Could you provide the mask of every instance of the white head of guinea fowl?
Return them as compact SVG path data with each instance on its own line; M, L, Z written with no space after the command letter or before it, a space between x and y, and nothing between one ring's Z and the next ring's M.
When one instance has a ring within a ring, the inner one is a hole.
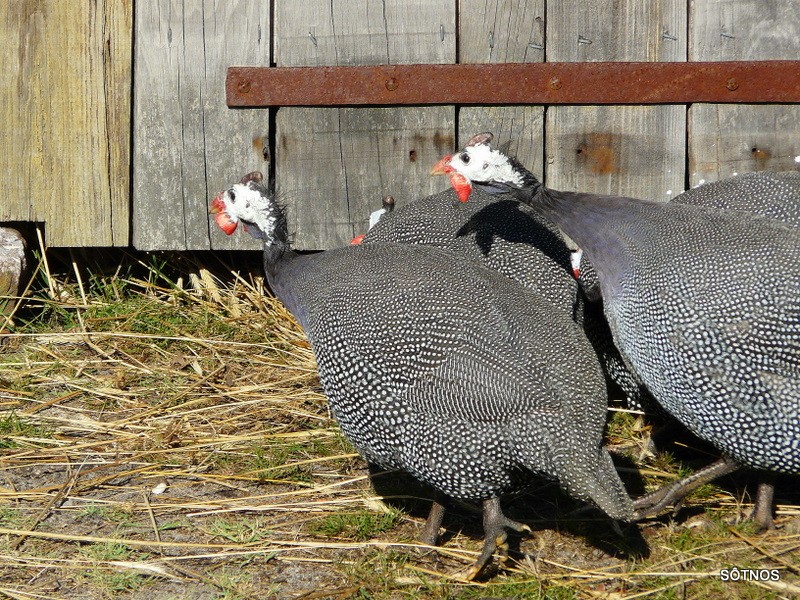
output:
M431 174L446 174L450 176L451 184L462 202L466 202L470 195L473 183L490 193L512 192L516 190L532 187L536 188L540 185L539 181L516 160L491 147L493 134L486 132L472 137L461 151L453 155L445 156L431 169Z
M276 226L282 217L282 210L268 194L263 193L263 175L259 172L254 172L247 175L238 183L217 195L211 203L210 214L214 214L217 224L223 232L229 235L233 234L240 222L244 223L249 233L259 239L264 239L267 244L275 239ZM248 224L253 225L253 230L249 229Z
M350 246L312 254L298 254L289 250L282 207L270 198L259 176L250 175L215 198L210 209L220 226L232 233L240 221L265 241L264 263L270 288L302 324L314 351L322 386L342 431L364 457L386 469L402 469L448 497L484 502L485 546L475 568L485 565L507 528L519 528L499 512L499 497L531 483L533 475L556 480L572 495L591 501L615 518L629 520L634 510L602 441L607 399L602 373L585 337L569 316L556 310L541 296L484 267L437 248L393 243ZM385 310L387 297L393 300L393 310Z
M552 221L581 246L597 271L607 316L618 346L663 407L701 438L706 440L740 464L767 471L800 474L800 232L774 219L706 206L650 202L631 198L547 189L515 160L505 156L507 167L497 166L498 153L486 150L492 135L481 134L457 155L446 157L433 169L437 172L455 172L483 189L505 189ZM475 157L492 157L486 168ZM508 168L519 172L509 177Z

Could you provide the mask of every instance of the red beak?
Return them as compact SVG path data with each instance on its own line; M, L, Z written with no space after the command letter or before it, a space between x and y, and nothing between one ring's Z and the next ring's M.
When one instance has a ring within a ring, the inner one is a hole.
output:
M453 172L453 169L450 163L452 157L451 155L447 155L437 162L431 170L430 173L431 176L436 175L444 175Z
M211 202L209 210L209 214L217 214L224 211L224 204L221 198L223 193L221 193Z
M215 215L215 219L217 224L226 235L230 235L237 229L238 222L231 219L225 209L225 206L222 200L222 192L210 203L209 214Z
M449 175L451 186L456 192L458 197L461 202L467 202L472 190L471 182L465 177L459 173L452 167L450 163L453 155L447 155L437 162L431 170L429 175Z

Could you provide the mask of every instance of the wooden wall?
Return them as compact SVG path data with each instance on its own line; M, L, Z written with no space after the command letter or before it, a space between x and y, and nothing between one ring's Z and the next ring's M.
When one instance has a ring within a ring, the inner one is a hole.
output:
M209 222L207 200L249 171L269 169L269 119L267 110L228 110L225 101L225 79L227 67L232 64L269 65L270 61L270 2L261 0L195 0L137 0L135 6L135 74L133 125L133 244L140 249L179 250L216 248L259 247L241 235L229 238Z
M5 0L0 3L0 53L4 63L0 73L0 182L3 191L0 203L0 221L44 221L47 243L56 246L108 246L129 244L130 200L130 145L131 55L133 0L64 1L60 0Z
M0 48L11 61L2 73L0 165L6 195L0 206L0 221L36 220L45 222L49 244L63 246L134 244L139 249L257 248L246 236L226 237L208 222L208 199L253 168L274 174L278 194L288 203L297 247L309 249L339 246L366 229L369 212L379 207L383 195L392 194L400 204L442 188L446 181L426 176L431 164L475 133L489 129L552 187L610 192L666 200L690 185L756 169L800 169L800 106L699 105L582 107L566 106L228 109L224 97L225 69L231 65L317 66L414 63L584 61L647 61L793 59L800 57L800 23L797 0L582 0L571 2L536 0L206 0L99 0L69 3L58 0L8 0L0 5Z
M277 191L290 205L290 228L294 233L294 243L301 248L329 247L345 244L364 228L370 212L380 207L382 197L391 192L399 202L430 194L441 184L428 176L431 165L454 147L455 106L366 108L281 108L276 115L276 163ZM275 3L275 62L278 67L297 66L451 63L455 61L455 13L453 0L384 0L380 2L359 0L304 0L304 10L298 10L298 3L281 0Z
M691 186L731 176L736 173L768 169L800 169L794 158L800 156L800 105L709 105L697 104L688 109L689 182ZM717 0L692 3L689 57L691 61L800 59L800 2L796 0Z

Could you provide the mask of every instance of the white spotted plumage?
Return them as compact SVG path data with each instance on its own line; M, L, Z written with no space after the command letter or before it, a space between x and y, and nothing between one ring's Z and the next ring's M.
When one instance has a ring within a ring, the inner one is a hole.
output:
M800 232L773 219L731 210L734 198L722 196L726 211L710 206L648 202L625 198L566 192L524 186L514 195L552 220L583 249L598 272L606 313L620 349L661 405L687 427L741 464L761 469L800 474L800 349ZM497 184L511 184L529 175L518 165L518 175L509 178L503 168L494 167L497 179L481 180L488 189ZM749 180L762 190L770 185L754 176ZM708 193L702 187L685 193L690 197ZM797 202L791 203L786 222L797 212ZM465 148L463 152L487 152L479 146ZM450 164L463 175L467 174L454 159ZM507 157L508 169L516 166Z
M236 208L235 216L254 224L282 250L264 254L269 286L302 324L316 355L320 380L343 432L366 458L386 468L402 469L445 494L456 498L478 500L498 497L530 482L533 474L557 481L574 496L593 502L614 518L630 519L633 507L601 442L607 409L603 375L587 340L566 311L558 311L542 297L499 274L443 250L430 247L386 243L347 247L311 255L299 255L287 250L284 230L269 228L268 216L254 215L247 210L273 211L275 204L265 201L258 203L248 194L249 207ZM245 186L266 196L263 186L249 184ZM234 185L235 204L242 190Z

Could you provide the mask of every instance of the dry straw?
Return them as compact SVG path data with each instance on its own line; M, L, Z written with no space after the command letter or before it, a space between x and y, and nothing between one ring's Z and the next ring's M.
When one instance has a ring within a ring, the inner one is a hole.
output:
M740 564L779 570L781 580L747 584L786 598L798 593L799 506L781 502L777 516L784 529L756 539L741 528L705 527L701 536L688 526L661 521L644 526L651 556L630 559L607 548L600 552L586 542L585 525L597 517L563 517L559 525L531 514L531 524L543 523L537 536L524 541L510 572L489 582L466 584L447 575L473 560L480 543L477 519L450 520L445 546L432 555L414 541L420 518L390 507L371 487L364 463L342 438L320 391L312 351L292 316L267 292L256 265L250 270L222 265L216 256L154 258L120 253L98 266L75 252L60 257L46 252L42 239L36 275L4 322L0 364L0 595L25 599L81 596L110 597L141 588L155 598L177 583L224 597L326 598L331 597L452 597L456 589L482 588L485 596L507 593L526 598L558 589L561 597L633 599L719 588L720 569ZM715 523L750 506L723 489L705 498ZM641 448L647 427L613 434L611 442L623 448ZM677 476L674 466L650 463L643 471L655 481ZM278 575L291 568L292 582ZM477 523L461 532L461 521Z

